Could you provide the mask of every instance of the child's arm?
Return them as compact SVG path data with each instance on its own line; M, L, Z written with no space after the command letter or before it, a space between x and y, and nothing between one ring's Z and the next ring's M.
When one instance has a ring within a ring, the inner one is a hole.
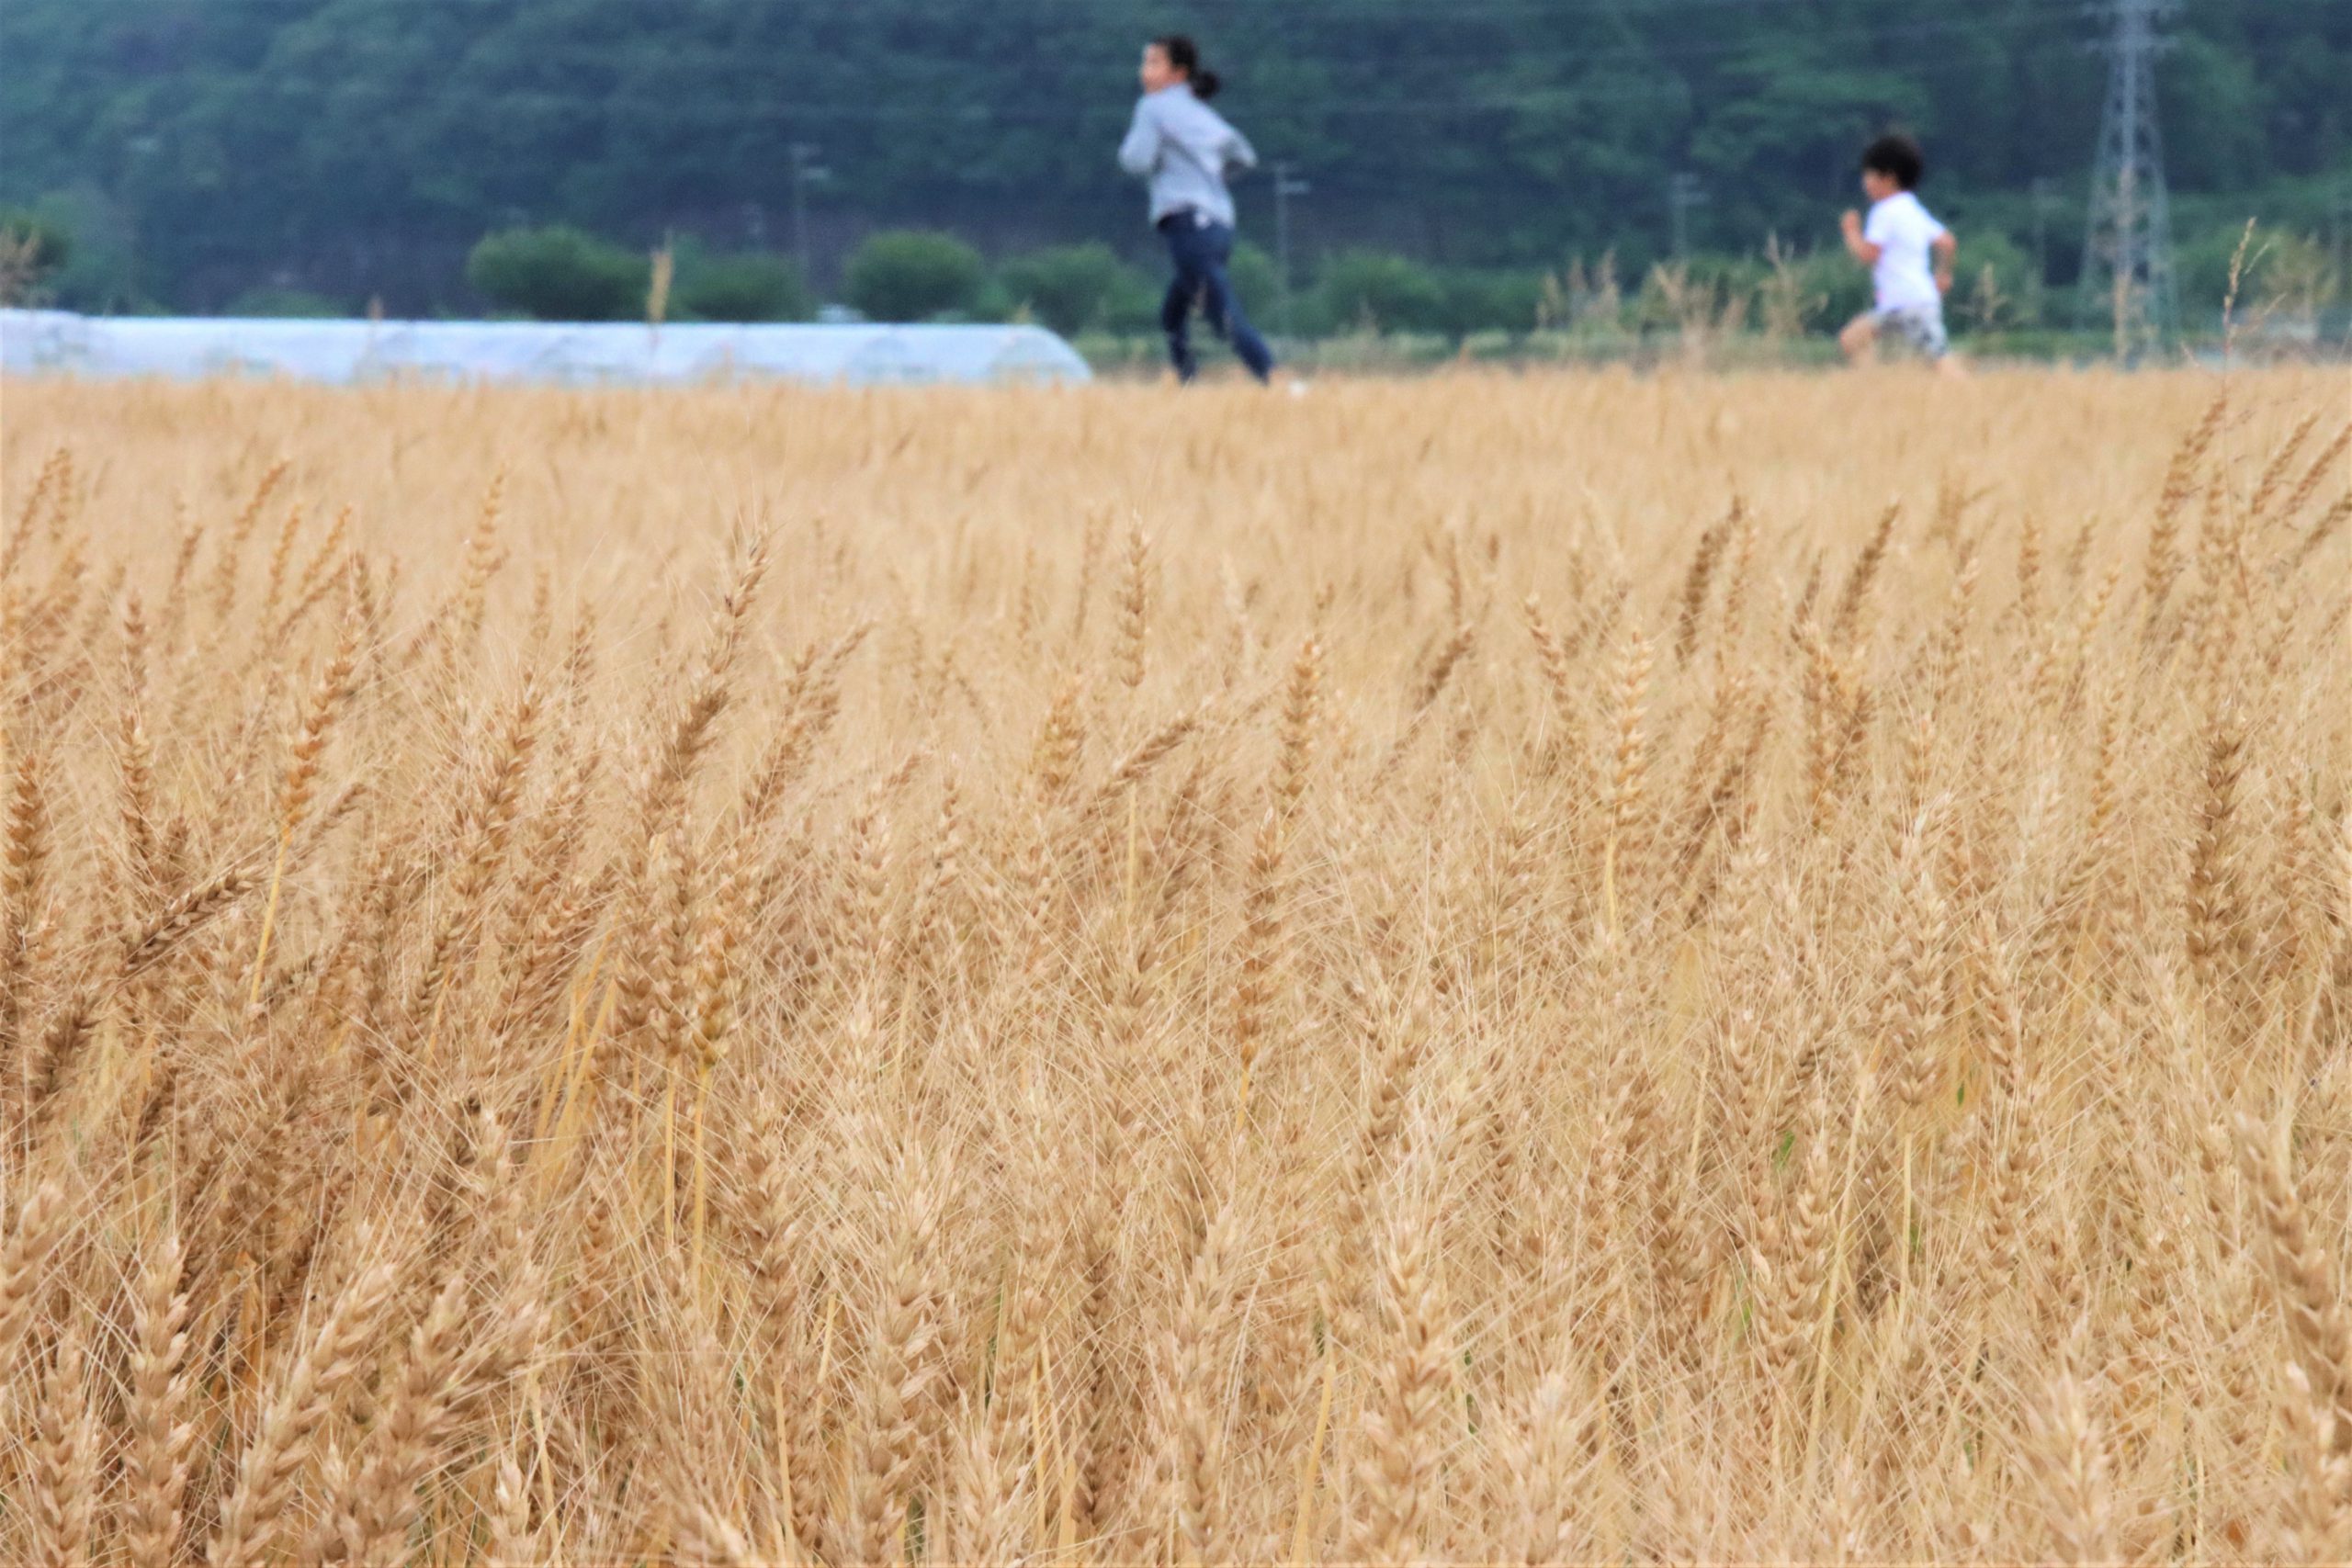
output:
M1862 218L1858 211L1848 209L1841 218L1841 228L1846 247L1853 257L1864 266L1874 266L1883 253L1883 247L1864 237Z
M1949 293L1953 286L1953 266L1957 247L1956 236L1947 229L1937 236L1930 247L1935 258L1935 276L1939 292Z

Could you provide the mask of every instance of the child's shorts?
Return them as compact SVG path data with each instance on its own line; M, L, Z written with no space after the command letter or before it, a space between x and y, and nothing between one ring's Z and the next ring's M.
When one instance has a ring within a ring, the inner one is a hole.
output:
M1871 318L1879 332L1900 339L1930 361L1943 357L1949 351L1948 338L1939 305L1894 307L1873 310Z

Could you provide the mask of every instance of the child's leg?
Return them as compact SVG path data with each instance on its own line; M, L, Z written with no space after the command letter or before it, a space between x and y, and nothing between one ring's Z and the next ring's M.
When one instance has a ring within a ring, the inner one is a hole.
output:
M1952 351L1941 317L1940 310L1927 315L1918 324L1919 346L1930 360L1936 373L1944 379L1957 378L1966 375L1964 362Z
M1854 318L1839 333L1838 342L1849 364L1858 367L1870 364L1874 360L1878 328L1872 313L1865 312Z

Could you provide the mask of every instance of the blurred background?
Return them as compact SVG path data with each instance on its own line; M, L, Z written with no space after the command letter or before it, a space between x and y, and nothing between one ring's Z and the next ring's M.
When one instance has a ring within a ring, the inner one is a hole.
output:
M1826 353L1825 329L1865 302L1866 280L1836 243L1861 143L1890 127L1917 134L1930 164L1922 195L1963 240L1951 319L1986 348L2064 354L2107 335L2081 282L2095 157L2110 86L2111 11L2072 0L11 0L0 12L0 216L15 298L83 311L628 319L696 320L1036 320L1070 336L1098 363L1152 362L1161 260L1136 187L1112 161L1134 99L1134 57L1152 33L1190 30L1268 166L1243 183L1238 288L1261 324L1329 359L1602 353L1657 337L1728 355L1747 343ZM2352 0L2199 0L2148 6L2179 328L2211 331L2246 220L2262 224L2241 292L2249 333L2321 344L2345 336L2352 244Z

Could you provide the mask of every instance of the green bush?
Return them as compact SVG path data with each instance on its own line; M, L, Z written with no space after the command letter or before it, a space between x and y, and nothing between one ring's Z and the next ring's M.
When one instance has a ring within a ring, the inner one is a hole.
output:
M1247 318L1262 333L1283 331L1279 268L1272 255L1261 246L1244 241L1235 245L1227 266L1227 280ZM1111 323L1117 331L1158 333L1159 309L1173 269L1163 264L1147 277L1138 276L1139 291L1123 300L1115 310ZM1327 329L1309 290L1302 290L1295 303L1299 328L1304 335L1318 335Z
M1873 303L1870 273L1840 247L1823 246L1796 264L1807 301L1806 322L1811 328L1834 333Z
M874 234L860 245L849 261L846 275L847 299L871 320L901 322L928 321L951 313L968 314L980 304L986 275L982 257L974 248L954 236L935 231L895 231Z
M2235 307L2237 319L2248 320L2267 308L2308 306L2324 302L2330 292L2327 251L2310 238L2267 227L2258 228L2245 246ZM2179 245L2177 254L2177 284L2184 323L2210 324L2217 320L2229 292L2231 265L2246 233L2240 221L2214 228Z
M1972 355L1988 358L1996 357L2088 364L2108 360L2112 354L2112 333L2058 327L2046 327L1973 334L1968 349Z
M227 316L263 319L340 319L352 314L334 300L311 291L283 287L263 286L243 291L223 309Z
M974 303L966 310L947 313L937 319L949 321L962 320L988 322L1028 324L1039 322L1043 320L1031 306L1011 290L1001 276L992 273L985 277Z
M1824 247L1784 255L1777 267L1768 260L1744 258L1736 268L1721 276L1752 290L1746 325L1763 333L1833 333L1871 304L1871 276L1841 248ZM1963 253L1959 288L1968 288L1967 258ZM2008 274L2002 273L2002 288L2008 288Z
M1444 332L1448 327L1445 294L1435 276L1423 266L1398 255L1354 250L1331 257L1321 269L1317 288L1325 314L1342 329L1367 327L1385 332L1425 333Z
M1505 329L1490 328L1468 333L1462 339L1460 352L1464 358L1485 361L1507 362L1519 355L1520 334Z
M1099 330L1119 334L1144 334L1157 339L1159 333L1159 313L1168 279L1146 275L1130 269L1124 285L1108 299Z
M1248 318L1263 332L1281 329L1282 286L1277 262L1272 254L1252 243L1238 243L1227 264L1227 278ZM1296 302L1301 330L1317 330L1303 291Z
M1316 346L1314 359L1319 368L1335 371L1381 373L1401 368L1420 368L1447 363L1457 353L1453 340L1441 333L1368 333L1359 332L1324 340Z
M1990 228L1961 234L1954 267L1954 286L1945 301L1947 321L1955 331L1995 332L2036 324L2049 302L2033 276L2033 258L2005 233Z
M1757 307L1752 312L1752 324L1767 333L1773 329L1773 310L1763 295L1779 288L1788 294L1788 307L1799 332L1836 332L1870 307L1870 271L1840 247L1825 246L1790 258L1777 275L1767 265L1757 273Z
M45 217L19 209L0 209L0 303L13 304L32 298L36 290L68 260L74 247L65 228Z
M634 320L644 315L650 284L649 260L571 227L507 230L487 236L473 248L465 271L470 286L492 304L541 320L582 321Z
M1045 249L1013 259L1001 269L1000 279L1004 294L1016 307L1024 308L1032 318L1065 336L1106 327L1117 317L1131 317L1153 308L1150 287L1106 244L1098 242Z
M1271 254L1256 244L1242 243L1236 245L1227 265L1227 282L1245 316L1261 333L1277 333L1294 330L1284 318L1279 266ZM1173 269L1165 269L1143 282L1139 290L1115 310L1109 323L1117 331L1156 334L1159 332L1159 310ZM1324 335L1332 326L1313 289L1300 289L1294 302L1296 333L1308 338Z
M30 208L35 221L71 239L63 260L39 280L39 295L64 309L88 313L153 314L157 309L145 289L138 256L137 235L129 209L95 187L85 186L43 194Z
M1450 268L1438 275L1445 330L1459 335L1493 332L1525 333L1536 326L1544 281L1541 273L1492 269Z
M1148 334L1098 331L1081 333L1071 339L1071 346L1098 373L1145 373L1156 371L1165 364L1165 346L1156 331Z
M680 318L719 322L763 322L808 321L814 313L813 300L795 265L767 252L708 255L693 249L682 249L673 302Z

